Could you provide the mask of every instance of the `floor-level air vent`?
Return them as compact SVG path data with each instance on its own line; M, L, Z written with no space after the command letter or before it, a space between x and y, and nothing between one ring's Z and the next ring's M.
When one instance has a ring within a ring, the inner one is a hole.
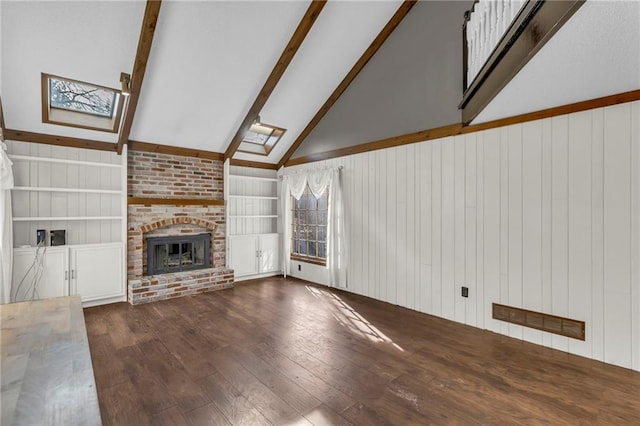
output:
M585 322L527 310L494 303L493 304L493 318L503 321L536 329L573 338L585 341Z

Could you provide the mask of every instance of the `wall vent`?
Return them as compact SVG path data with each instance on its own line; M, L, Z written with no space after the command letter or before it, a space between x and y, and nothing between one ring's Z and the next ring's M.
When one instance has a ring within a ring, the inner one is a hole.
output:
M580 340L585 340L585 322L561 317L553 315L531 311L499 304L493 303L492 318L511 323L544 331Z

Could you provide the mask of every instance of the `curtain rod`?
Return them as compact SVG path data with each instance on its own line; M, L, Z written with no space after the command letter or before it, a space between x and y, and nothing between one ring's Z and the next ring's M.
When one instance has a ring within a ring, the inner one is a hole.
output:
M341 170L344 168L341 164L340 166L334 167L329 167L314 169L305 169L294 171L290 173L286 174L284 174L278 177L281 181L284 177L288 176L291 176L299 173L313 171L311 172L319 171L336 170L334 169Z

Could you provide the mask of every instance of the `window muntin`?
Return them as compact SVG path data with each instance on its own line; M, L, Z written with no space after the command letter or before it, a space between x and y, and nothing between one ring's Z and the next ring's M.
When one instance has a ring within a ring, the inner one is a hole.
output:
M326 264L327 246L327 222L328 200L328 192L326 192L317 199L311 192L307 186L299 201L292 197L292 232L291 259L324 265Z

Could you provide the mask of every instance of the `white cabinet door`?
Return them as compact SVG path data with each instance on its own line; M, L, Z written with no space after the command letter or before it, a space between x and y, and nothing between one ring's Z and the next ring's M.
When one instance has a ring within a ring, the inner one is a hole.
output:
M258 255L259 263L259 272L262 273L272 272L280 270L279 251L280 242L279 241L279 234L266 234L264 235L259 235L259 257Z
M125 292L123 278L123 247L121 243L82 247L74 247L70 249L71 257L71 293L80 295L83 302L114 297L123 296Z
M13 256L12 291L13 301L22 301L65 296L69 295L69 287L66 274L68 265L67 248L51 247L42 247L39 252L39 260L36 260L36 247L14 249Z
M234 274L236 277L258 273L258 263L257 259L258 239L256 235L238 235L229 237L229 267L234 270Z

